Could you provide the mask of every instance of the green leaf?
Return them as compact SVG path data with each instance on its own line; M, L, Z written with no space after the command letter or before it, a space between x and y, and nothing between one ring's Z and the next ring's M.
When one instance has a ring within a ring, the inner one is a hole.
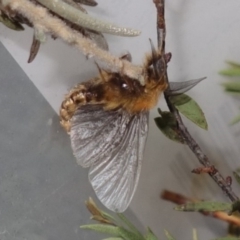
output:
M194 228L193 229L193 240L198 240L197 230Z
M91 224L87 225L83 225L79 227L83 229L91 230L103 233L109 234L114 236L118 237L122 236L120 234L121 232L120 227L114 226L103 224Z
M239 122L240 120L240 115L236 116L231 122L230 125L233 125Z
M240 238L239 237L235 237L230 236L226 237L213 239L216 240L240 240Z
M229 94L234 97L240 97L240 92L233 91L225 90L227 94Z
M195 124L203 129L207 130L208 128L207 122L203 112L198 104L192 98L185 94L180 94L182 95L172 96L170 99L171 101L179 111L182 114Z
M129 231L130 229L132 233L133 232L137 237L138 235L140 239L142 236L142 235L134 225L126 218L124 214L120 213L117 213L117 215L119 218L123 223L124 224L129 228Z
M177 127L175 118L173 114L169 112L162 112L162 117L158 117L154 119L157 126L165 136L169 138L169 139L177 142L180 143L184 144L184 141L178 133L177 131Z
M236 68L240 68L240 63L238 63L231 61L227 61L225 62L231 66L231 67Z
M148 240L159 240L157 238L149 227L148 226L147 233L145 239Z
M232 67L234 68L230 68L228 69L222 70L219 72L221 75L230 76L240 76L240 68L236 67Z
M235 171L234 170L233 174L237 182L240 184L240 178L239 174Z
M124 238L122 239L131 240L145 240L143 236L136 234L135 233L128 230L122 227L119 227L119 231L120 237Z
M13 30L19 31L23 31L24 29L22 25L16 21L13 20L2 14L1 16L0 14L0 22L1 22L7 27Z
M203 201L194 203L189 203L182 205L177 206L173 209L180 211L205 211L209 212L222 211L231 211L232 209L232 204L230 203L218 202L214 202Z
M166 230L164 230L166 237L167 235L168 240L175 240L175 238Z
M104 240L125 240L122 238L115 237L112 237L103 239Z
M226 91L239 92L240 92L240 81L233 81L229 82L222 83L223 87L224 86Z
M232 208L230 212L229 211L229 215L232 215L232 213L237 211L238 213L240 209L240 201L238 201L240 200L236 201L232 204Z

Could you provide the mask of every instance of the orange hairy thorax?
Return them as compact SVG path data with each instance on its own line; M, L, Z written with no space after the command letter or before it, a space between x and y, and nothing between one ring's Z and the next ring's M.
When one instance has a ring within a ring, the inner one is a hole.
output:
M90 104L103 104L105 111L122 108L130 113L134 114L138 113L142 111L147 111L154 107L157 104L159 96L167 87L164 77L158 81L153 77L153 73L150 71L147 76L145 80L145 85L143 86L136 80L123 76L118 73L109 73L102 70L100 76L80 84L73 88L65 98L61 106L60 112L61 124L68 132L71 126L70 121L75 112L81 105Z

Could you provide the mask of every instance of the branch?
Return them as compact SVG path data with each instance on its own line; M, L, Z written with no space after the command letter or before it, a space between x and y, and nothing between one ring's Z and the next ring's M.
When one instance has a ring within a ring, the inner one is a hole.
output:
M208 158L203 152L200 147L193 138L190 134L185 126L179 113L175 106L171 103L169 95L168 96L167 91L171 91L169 85L164 94L165 99L169 109L171 113L173 113L177 122L177 131L179 132L179 136L183 138L184 141L192 151L198 159L203 166L207 168L211 168L213 170L208 173L211 177L229 198L233 202L238 200L237 195L233 191L230 184L226 181L222 175L214 165L210 162ZM165 45L166 29L165 25L164 6L164 0L153 0L157 9L157 25L158 41L158 45L160 49L163 56L165 52ZM167 83L169 83L167 72L167 68L165 68L165 78ZM165 67L168 64L165 62ZM165 61L164 58L163 57L163 61Z
M94 56L98 60L106 64L112 71L116 71L126 75L132 78L139 80L142 85L144 83L144 79L142 67L134 65L128 61L122 60L106 51L103 50L96 46L96 44L84 36L80 33L73 30L68 26L60 19L56 17L51 15L47 9L41 6L38 6L28 0L2 0L3 5L4 4L12 10L21 14L29 20L35 29L41 32L49 33L57 37L63 39L67 43L76 47L85 55L89 57Z

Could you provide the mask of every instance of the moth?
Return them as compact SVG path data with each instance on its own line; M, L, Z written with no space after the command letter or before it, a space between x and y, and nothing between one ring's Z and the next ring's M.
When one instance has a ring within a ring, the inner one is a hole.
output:
M142 164L144 149L146 143L148 131L148 121L149 111L157 104L160 94L167 89L167 84L165 80L164 61L169 61L170 55L166 54L163 62L163 57L156 51L152 44L152 54L146 57L143 67L145 74L145 84L141 85L137 80L130 78L119 73L106 71L99 68L99 76L76 86L69 92L62 103L60 111L60 123L70 135L72 149L78 164L85 168L89 168L89 180L99 200L109 209L116 212L121 212L125 211L132 199L138 183ZM179 94L189 89L202 79L198 79L181 83L171 83L173 90L168 90L168 94ZM130 54L121 57L130 61Z

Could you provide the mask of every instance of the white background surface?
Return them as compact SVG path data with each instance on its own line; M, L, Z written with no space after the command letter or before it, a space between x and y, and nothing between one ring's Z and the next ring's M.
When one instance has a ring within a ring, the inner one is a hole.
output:
M236 0L227 1L223 0L167 0L166 5L167 37L166 50L172 52L173 56L168 69L170 81L181 81L205 76L209 77L189 94L202 106L209 123L209 132L199 130L186 120L186 124L204 149L226 175L230 175L232 170L239 166L239 150L238 129L230 127L227 124L238 111L238 105L228 96L223 92L219 84L223 78L218 75L218 71L226 66L223 61L227 59L240 62L240 34L239 30L240 16L240 2ZM201 238L210 239L224 234L226 226L215 220L191 213L179 213L172 210L173 205L161 201L158 194L165 188L194 197L209 199L218 199L224 195L207 176L193 176L190 172L192 168L199 166L198 162L186 147L171 142L160 133L153 122L153 117L157 115L156 110L151 111L150 130L140 182L135 196L130 207L145 226L150 226L159 237L163 239L163 228L167 229L178 238L192 239L191 230L195 226L198 230ZM54 41L51 39L41 47L40 52L32 64L28 64L27 60L32 39L32 30L28 29L23 32L15 32L0 26L0 39L5 46L51 105L57 112L66 91L77 83L88 79L97 74L96 68L92 61L86 61L84 56L77 50L64 44L59 40ZM156 16L155 7L151 0L100 0L97 8L88 8L89 13L113 22L121 26L127 26L142 30L140 37L128 38L105 35L109 43L110 51L116 54L120 54L125 50L130 50L134 63L141 64L145 53L150 50L149 37L156 43Z

